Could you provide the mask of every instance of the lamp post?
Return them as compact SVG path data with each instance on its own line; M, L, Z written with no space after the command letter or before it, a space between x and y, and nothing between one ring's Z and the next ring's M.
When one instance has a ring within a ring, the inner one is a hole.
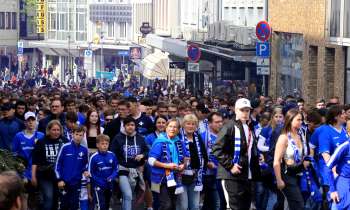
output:
M68 72L70 76L71 74L71 70L70 57L71 59L70 54L70 38L71 38L69 33L68 38Z
M102 85L102 77L103 73L102 73L104 57L103 56L103 41L104 37L103 35L103 31L101 30L100 40L101 44L101 56L100 67L101 65L100 72L101 72L100 79L100 88Z

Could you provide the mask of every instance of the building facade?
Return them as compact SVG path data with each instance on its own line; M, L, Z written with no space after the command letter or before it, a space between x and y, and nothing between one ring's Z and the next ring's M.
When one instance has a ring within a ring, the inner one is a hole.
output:
M343 48L345 52L345 59L344 63L346 68L345 75L345 82L344 87L345 93L345 103L350 103L350 1L346 0L335 0L331 1L329 0L326 5L327 7L326 12L327 10L326 35L326 39L329 44L333 44Z
M19 1L15 0L0 0L0 35L1 33L0 42L0 69L2 70L6 68L11 70L12 72L17 73L18 69L17 58L17 43L19 35L18 17L19 9Z
M269 94L275 97L290 95L302 96L308 104L312 104L319 99L329 99L330 97L337 96L344 100L345 52L343 47L328 43L326 39L327 24L326 12L327 0L320 0L309 2L298 0L290 1L284 0L271 0L269 3L269 22L273 30L271 45L272 49L271 72Z

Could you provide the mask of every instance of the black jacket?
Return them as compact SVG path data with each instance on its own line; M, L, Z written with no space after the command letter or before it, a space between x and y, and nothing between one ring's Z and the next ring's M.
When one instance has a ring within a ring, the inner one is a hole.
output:
M108 136L109 136L111 140L113 140L115 136L119 133L120 133L121 127L121 118L117 117L117 118L112 120L106 127L103 133Z
M49 115L45 118L39 121L38 127L38 131L42 132L42 133L46 134L46 128L50 121L55 120L59 120L62 126L64 127L65 125L65 114L63 113L58 117L57 117L52 114Z
M220 179L248 180L248 147L244 133L243 124L239 121L234 121L232 120L226 124L220 132L217 139L216 144L214 144L212 152L214 156L218 159L219 165L218 167L217 178ZM257 146L257 139L255 135L254 130L250 123L249 127L253 136L252 140L253 142L252 146L251 155L250 167L252 174L252 179L255 180L259 179L260 175L259 156ZM242 136L241 138L240 160L239 164L242 168L240 174L235 175L230 172L233 166L232 162L233 158L235 143L234 145L235 130L234 125L237 125L240 130Z

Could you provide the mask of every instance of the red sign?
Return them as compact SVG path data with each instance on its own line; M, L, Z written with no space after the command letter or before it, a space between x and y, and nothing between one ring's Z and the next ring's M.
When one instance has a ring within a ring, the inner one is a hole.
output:
M192 44L188 46L187 51L187 55L189 60L193 62L198 62L201 56L201 51L199 47L195 45Z
M270 38L271 34L271 28L268 22L266 21L261 21L257 24L256 29L256 35L259 40L263 42L267 41Z

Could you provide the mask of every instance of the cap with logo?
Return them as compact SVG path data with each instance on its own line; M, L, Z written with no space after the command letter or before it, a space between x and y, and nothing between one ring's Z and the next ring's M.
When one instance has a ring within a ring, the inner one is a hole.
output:
M235 108L237 109L250 108L250 109L252 108L251 105L250 101L248 99L244 98L241 98L237 100L235 104Z
M24 116L24 119L27 120L30 118L32 118L36 119L36 117L35 113L31 112L26 112Z

